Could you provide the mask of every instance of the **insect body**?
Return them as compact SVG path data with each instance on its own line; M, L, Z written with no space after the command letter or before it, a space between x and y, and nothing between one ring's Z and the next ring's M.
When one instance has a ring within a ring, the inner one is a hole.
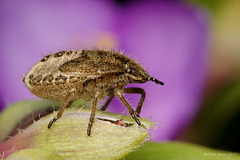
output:
M117 52L106 50L78 50L76 51L62 51L45 56L41 61L34 65L23 80L26 85L32 93L41 98L52 100L59 100L63 102L56 116L49 123L48 128L50 128L54 122L62 116L64 109L70 105L73 100L80 99L88 101L93 99L92 110L89 121L87 132L89 136L94 119L98 98L104 99L107 95L109 98L101 110L105 110L116 94L127 108L132 118L136 121L139 126L141 123L138 119L145 97L145 91L140 88L123 88L130 83L144 83L148 81L154 81L155 83L163 85L163 83L152 77L135 61ZM125 99L121 93L134 93L142 95L137 108L135 112Z

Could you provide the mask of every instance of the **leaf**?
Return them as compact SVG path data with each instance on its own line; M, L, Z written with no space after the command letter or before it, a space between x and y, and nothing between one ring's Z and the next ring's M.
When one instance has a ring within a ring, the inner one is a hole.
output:
M240 159L240 155L237 153L222 151L212 149L192 144L180 142L174 142L156 143L146 142L143 146L138 149L137 151L133 152L124 159L129 160L235 160Z

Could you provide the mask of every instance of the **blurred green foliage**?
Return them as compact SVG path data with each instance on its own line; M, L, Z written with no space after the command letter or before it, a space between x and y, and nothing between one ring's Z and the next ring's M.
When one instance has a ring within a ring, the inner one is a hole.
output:
M240 159L240 155L237 153L226 152L215 150L209 148L203 147L200 146L187 143L177 142L157 143L153 143L147 142L144 146L140 147L137 151L133 152L124 159L129 160L233 160Z
M196 119L192 124L185 134L185 140L215 148L220 149L235 151L239 152L240 148L240 129L239 125L240 117L240 98L239 100L240 92L240 79L234 82L220 88L206 98L202 108Z
M200 6L204 6L213 11L215 11L218 7L218 6L224 2L224 0L185 0L186 2L195 4L196 5Z
M208 63L209 74L207 78L207 83L204 98L199 112L192 123L189 128L186 129L179 139L182 140L199 144L214 148L239 152L240 150L240 106L240 50L240 23L239 19L240 13L240 0L185 0L186 3L192 4L200 8L206 9L209 19L210 24L209 33L211 36L209 48L209 65Z

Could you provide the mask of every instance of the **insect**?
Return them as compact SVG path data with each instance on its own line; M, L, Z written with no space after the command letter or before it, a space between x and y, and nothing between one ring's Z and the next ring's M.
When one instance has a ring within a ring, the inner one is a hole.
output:
M98 100L108 96L109 98L100 110L104 111L115 96L119 97L128 110L131 116L139 126L141 123L138 119L145 97L145 92L143 89L134 87L124 88L126 85L133 83L144 83L151 80L157 84L164 85L164 83L150 76L146 70L139 64L135 61L120 53L108 50L71 50L69 51L62 51L45 56L44 58L32 67L23 80L26 85L32 93L41 98L52 100L56 100L63 101L61 106L56 116L48 123L48 128L63 115L64 109L71 105L73 100L80 99L88 101L93 99L92 109L86 134L90 136ZM136 94L141 94L141 97L135 112L123 96L123 93Z

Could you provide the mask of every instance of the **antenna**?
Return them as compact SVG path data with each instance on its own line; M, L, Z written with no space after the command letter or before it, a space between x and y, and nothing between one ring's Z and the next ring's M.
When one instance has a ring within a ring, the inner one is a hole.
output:
M164 83L160 81L153 77L151 77L150 76L149 81L152 81L156 83L157 84L164 85Z

